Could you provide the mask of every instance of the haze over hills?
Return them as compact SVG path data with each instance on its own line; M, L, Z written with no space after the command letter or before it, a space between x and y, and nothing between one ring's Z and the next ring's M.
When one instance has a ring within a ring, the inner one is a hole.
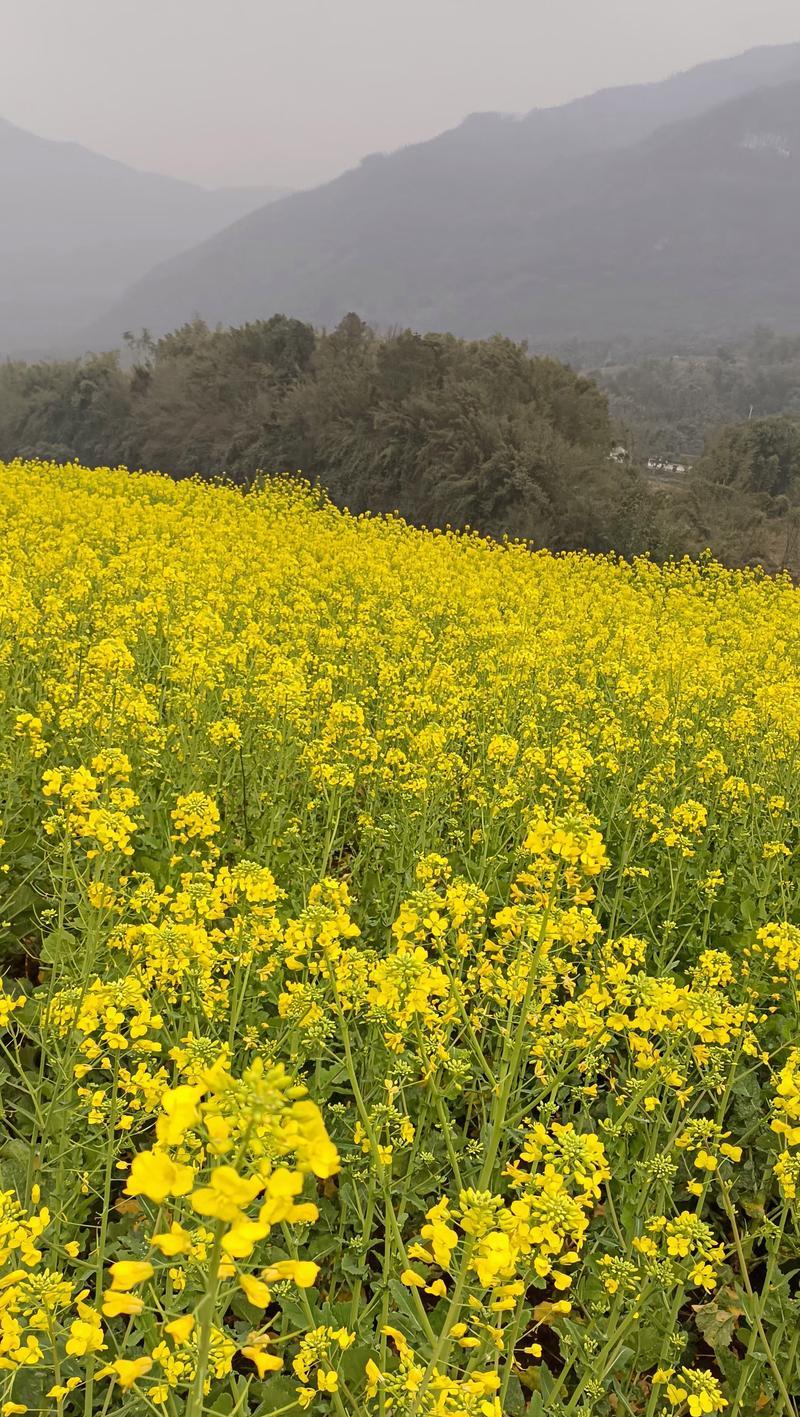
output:
M267 188L209 190L184 181L134 169L76 144L41 138L0 118L0 189L5 219L0 224L0 352L39 352L74 343L80 330L119 297L129 285L159 261L211 235L245 213L283 193Z
M146 326L159 334L198 314L211 321L239 323L281 310L329 327L351 308L378 327L399 324L478 337L498 331L542 345L625 335L647 340L733 334L761 320L800 328L800 282L795 255L800 218L800 44L768 48L704 65L659 83L603 91L554 109L535 109L521 119L482 113L432 140L386 155L374 155L331 183L263 207L147 274L86 334L90 345L114 344L125 328Z

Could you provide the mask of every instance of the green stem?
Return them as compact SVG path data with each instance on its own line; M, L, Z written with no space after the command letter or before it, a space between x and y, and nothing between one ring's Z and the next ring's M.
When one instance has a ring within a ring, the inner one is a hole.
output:
M217 1219L209 1267L208 1286L205 1294L198 1307L199 1329L198 1354L196 1370L186 1409L186 1417L201 1417L203 1406L205 1381L210 1351L213 1321L220 1279L219 1275L222 1240L226 1222Z
M762 1312L768 1293L768 1285L765 1283L760 1303L756 1298L750 1282L747 1263L743 1248L734 1210L730 1200L729 1187L726 1182L720 1180L720 1189L724 1208L730 1225L742 1281L749 1299L755 1324L771 1371L781 1397L783 1410L787 1417L797 1417L796 1409L788 1392L779 1366L774 1356L763 1325ZM783 1219L780 1229L781 1236L785 1225L787 1210L784 1206Z

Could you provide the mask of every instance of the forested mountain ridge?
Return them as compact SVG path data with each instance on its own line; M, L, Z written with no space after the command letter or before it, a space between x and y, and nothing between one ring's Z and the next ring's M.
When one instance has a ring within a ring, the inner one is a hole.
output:
M380 328L405 323L424 330L449 329L467 337L484 337L498 330L542 348L549 343L626 334L644 340L707 328L718 338L797 308L795 263L790 250L800 214L796 161L800 123L800 45L789 45L706 66L654 85L606 91L555 109L537 109L521 119L477 114L449 133L387 156L374 155L333 182L250 214L223 232L151 272L93 329L93 345L113 343L123 329L145 325L160 333L198 313L211 321L238 322L289 308L316 324L331 326L350 308Z
M282 194L277 188L211 189L154 173L141 171L73 143L42 138L0 118L0 187L4 216L0 226L0 354L77 346L81 330L153 264L191 245L251 210Z

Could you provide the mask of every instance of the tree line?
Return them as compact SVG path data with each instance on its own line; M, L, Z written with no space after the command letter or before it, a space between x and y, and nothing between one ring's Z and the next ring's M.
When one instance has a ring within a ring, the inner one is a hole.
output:
M612 416L627 428L640 455L700 455L708 438L725 425L736 422L785 415L800 418L800 336L784 335L762 326L735 342L704 349L686 349L680 352L604 351L578 346L569 351L569 361L588 372L608 394Z
M611 457L621 431L597 382L548 357L530 355L525 346L500 336L479 342L401 329L381 336L351 313L329 333L283 315L237 327L212 329L197 319L161 339L127 335L123 352L31 364L13 361L0 366L0 455L157 469L175 477L222 476L245 486L264 473L300 473L323 486L335 502L356 512L397 512L418 525L471 527L492 535L528 538L536 546L667 557L708 547L733 563L760 558L772 567L788 559L799 454L797 427L790 419L765 420L710 446L683 486L666 490L653 485L635 459ZM782 472L770 475L775 458Z

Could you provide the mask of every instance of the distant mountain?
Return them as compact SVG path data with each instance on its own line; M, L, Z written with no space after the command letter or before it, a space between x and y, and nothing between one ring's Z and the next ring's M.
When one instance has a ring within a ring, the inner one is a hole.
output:
M208 190L187 182L136 170L75 144L41 138L0 119L0 189L4 218L0 225L0 353L50 351L77 337L77 333L155 263L211 235L245 213L284 193L267 188Z
M605 89L550 110L533 109L523 121L535 127L547 113L563 135L572 134L576 149L591 151L620 147L641 140L661 126L696 116L758 88L785 83L800 77L800 43L761 47L730 58L707 62L659 82Z
M91 332L91 344L115 343L123 329L145 325L160 333L199 313L211 321L240 322L282 311L331 326L350 308L378 327L397 323L479 337L500 330L539 344L633 333L645 338L708 327L728 332L759 319L800 320L800 304L793 305L799 208L797 175L800 44L755 50L736 58L707 64L659 83L603 91L554 109L535 109L523 118L476 114L451 132L387 156L375 154L333 182L258 210L188 252L164 263L138 282Z
M717 107L702 116L662 128L644 142L607 156L600 165L584 161L574 192L537 225L534 259L529 247L508 252L503 287L486 280L475 294L476 317L496 320L515 331L562 339L624 336L676 346L688 337L722 339L741 334L759 323L800 331L800 268L796 259L800 227L800 79L780 86L761 89Z

